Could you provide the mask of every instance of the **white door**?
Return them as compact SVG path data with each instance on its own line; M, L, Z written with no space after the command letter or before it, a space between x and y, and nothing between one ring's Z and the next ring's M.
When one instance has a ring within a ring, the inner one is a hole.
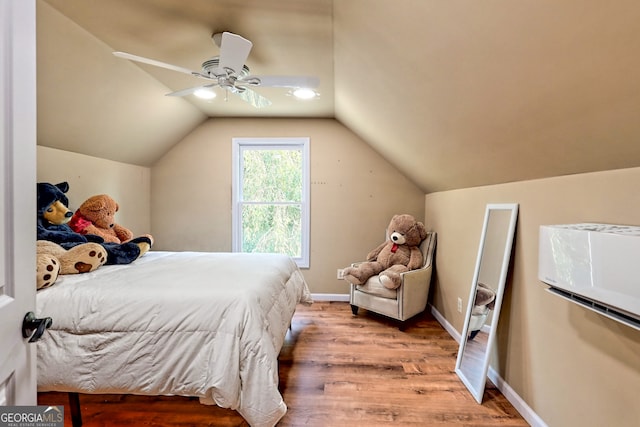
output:
M36 385L35 344L29 344L22 336L22 323L26 312L35 311L35 251L36 229L35 221L36 205L36 96L35 66L36 58L35 0L0 0L0 200L2 204L0 210L0 405L37 405Z

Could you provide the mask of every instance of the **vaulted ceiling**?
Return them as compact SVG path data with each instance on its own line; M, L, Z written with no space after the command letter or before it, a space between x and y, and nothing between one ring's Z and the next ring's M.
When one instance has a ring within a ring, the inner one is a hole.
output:
M446 0L38 0L38 144L148 167L208 117L308 117L335 118L367 142L427 192L585 172L640 166L640 4L635 0L604 2L597 0L489 0L485 1ZM212 33L224 31L240 34L254 43L246 64L256 75L310 75L320 77L319 99L299 102L283 88L256 88L274 104L258 110L230 93L205 102L191 95L181 98L161 95L202 83L193 76L113 57L112 51L127 52L198 71L203 61L220 51L211 40Z

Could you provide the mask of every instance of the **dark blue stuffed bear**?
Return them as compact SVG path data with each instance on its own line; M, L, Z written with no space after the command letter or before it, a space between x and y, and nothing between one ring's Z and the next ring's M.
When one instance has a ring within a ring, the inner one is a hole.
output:
M68 208L69 201L65 194L70 189L67 181L58 184L42 183L37 183L37 239L55 242L67 250L80 244L92 242L101 244L107 252L107 264L129 264L148 251L151 245L150 239L146 237L140 237L123 244L104 242L101 236L91 235L83 235L75 232L67 225L73 214Z

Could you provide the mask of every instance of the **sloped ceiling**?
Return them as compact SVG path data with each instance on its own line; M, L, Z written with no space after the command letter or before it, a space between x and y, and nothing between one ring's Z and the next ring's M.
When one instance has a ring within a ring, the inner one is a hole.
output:
M491 0L479 2L459 0L165 0L38 0L38 86L39 144L140 165L151 165L169 148L208 117L335 117L388 159L425 191L429 192L576 173L640 166L640 3L634 0L603 2L599 0ZM281 89L259 88L274 104L266 109L256 109L231 96L207 102L190 97L163 97L165 93L200 84L189 76L112 57L111 51L119 50L198 70L202 61L218 53L209 36L217 31L232 31L255 43L247 64L255 75L318 75L320 99L301 103Z

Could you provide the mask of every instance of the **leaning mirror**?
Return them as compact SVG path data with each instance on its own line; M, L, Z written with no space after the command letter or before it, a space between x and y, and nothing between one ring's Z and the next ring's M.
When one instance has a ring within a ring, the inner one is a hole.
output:
M455 371L474 397L478 403L482 403L492 348L495 338L500 310L509 266L518 210L518 204L488 204L486 208L475 269L470 291L466 315L457 358Z

